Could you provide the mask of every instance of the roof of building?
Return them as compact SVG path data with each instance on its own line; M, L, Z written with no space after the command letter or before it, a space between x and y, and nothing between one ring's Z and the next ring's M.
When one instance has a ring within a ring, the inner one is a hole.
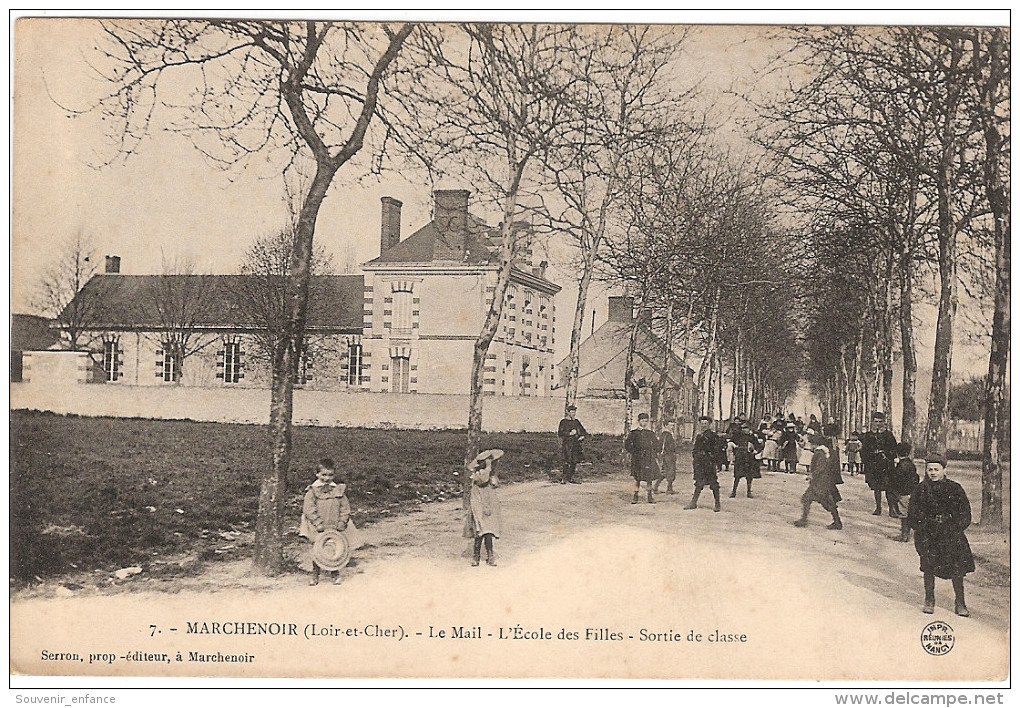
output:
M607 321L581 343L579 354L578 390L589 393L623 391L626 367L626 359L631 327L627 322ZM662 369L663 357L663 341L645 325L639 325L633 363L633 381L656 381ZM693 376L693 371L673 352L670 356L668 379L671 386L680 387ZM559 363L560 371L566 366L569 356Z
M177 319L186 319L198 328L252 328L258 320L248 313L282 308L279 283L283 279L249 275L138 275L103 274L92 277L75 298L95 298L99 304L94 322L89 323L89 329L158 328L163 318L158 313L157 302L170 303L185 314ZM364 279L363 275L322 275L311 277L306 328L360 332L363 325ZM271 303L263 307L255 303L263 301Z
M11 327L10 349L16 351L45 350L58 343L60 334L49 326L54 322L50 318L27 314L12 314Z
M498 251L494 246L499 243L500 232L469 213L467 217L467 230L469 235L474 236L477 246L473 249L465 244L465 234L452 230L443 230L435 220L430 221L411 235L368 262L369 264L390 263L426 263L436 261L454 261L459 263L475 265L498 262Z

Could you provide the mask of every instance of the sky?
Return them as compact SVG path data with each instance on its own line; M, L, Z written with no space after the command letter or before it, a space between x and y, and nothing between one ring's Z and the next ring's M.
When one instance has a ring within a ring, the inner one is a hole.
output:
M274 166L256 163L244 171L225 172L212 164L180 135L156 130L130 159L99 168L106 146L94 115L72 118L67 108L83 108L101 87L85 62L96 31L94 21L67 19L21 19L15 27L14 108L11 256L11 311L30 312L33 289L60 246L80 231L93 239L100 255L120 255L122 272L130 274L159 273L165 260L191 259L199 272L235 273L245 250L255 237L280 227L287 220L282 185ZM405 237L428 221L431 206L430 187L417 175L392 174L354 184L338 179L325 200L315 238L341 265L351 251L359 263L379 255L380 196L394 196L403 202L402 233ZM745 110L729 89L755 92L771 88L760 69L774 47L763 36L763 28L750 26L704 26L688 50L688 79L701 78L703 99L730 120L723 125L737 143L742 140L733 119ZM653 21L749 22L840 21L840 17L791 13L683 15L673 14L647 17ZM565 287L557 299L560 323L568 323L576 295L561 247L551 249L551 278ZM595 293L587 312L585 329L606 319L606 291ZM985 352L961 352L957 366L979 369ZM908 16L892 13L879 21L936 21L931 14ZM583 15L588 20L646 19L645 15ZM568 337L556 338L564 356ZM439 188L464 188L462 184L442 183ZM1003 23L994 17L972 20ZM572 14L549 19L573 19ZM922 328L922 344L929 332Z

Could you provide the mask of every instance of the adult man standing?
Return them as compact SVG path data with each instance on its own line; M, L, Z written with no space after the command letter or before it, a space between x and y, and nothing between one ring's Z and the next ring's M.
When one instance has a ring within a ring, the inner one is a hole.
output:
M632 503L638 504L641 481L646 482L648 503L654 503L652 485L659 477L659 470L657 462L659 451L659 442L655 434L649 427L649 416L646 412L638 415L638 427L630 432L625 442L625 450L631 454L631 472L635 482L635 488Z
M866 483L873 492L876 505L873 515L882 515L882 492L886 491L890 517L899 518L900 514L888 493L890 474L892 470L897 442L892 432L886 428L886 417L883 411L875 411L871 417L871 428L861 436L861 457Z
M587 437L587 432L581 423L576 418L577 407L572 404L566 408L566 417L561 420L558 427L558 436L561 440L564 465L560 483L564 484L568 483L579 484L579 480L574 479L577 464L582 458L582 441Z
M693 463L695 488L692 500L684 509L696 509L699 496L706 485L712 490L715 502L713 511L717 512L721 511L718 477L718 453L720 446L720 438L710 428L713 419L707 416L701 416L698 421L698 433L695 439L693 449Z

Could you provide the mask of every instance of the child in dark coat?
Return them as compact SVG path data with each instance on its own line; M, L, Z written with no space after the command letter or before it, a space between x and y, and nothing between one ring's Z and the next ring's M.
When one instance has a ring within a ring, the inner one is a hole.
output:
M894 469L890 483L890 491L896 494L896 501L900 508L901 516L900 520L901 526L900 535L893 539L902 542L907 542L910 538L910 527L907 519L912 496L916 490L919 484L916 466L911 458L912 447L910 443L900 442L896 449L897 456Z
M814 446L810 466L810 479L808 488L801 497L802 517L793 523L798 527L807 527L811 503L816 502L832 515L832 523L826 527L831 530L841 530L843 526L838 511L838 503L842 498L836 486L842 481L839 471L839 461L834 451L830 450L832 443L821 435L811 435L808 443Z
M915 531L915 547L920 559L920 569L923 574L925 595L923 613L932 614L935 608L935 578L951 579L955 594L955 613L966 618L970 614L965 602L964 589L964 575L975 570L974 559L964 531L971 524L971 510L969 500L961 485L947 478L945 470L948 463L942 455L927 456L925 477L912 497L908 514L908 526Z

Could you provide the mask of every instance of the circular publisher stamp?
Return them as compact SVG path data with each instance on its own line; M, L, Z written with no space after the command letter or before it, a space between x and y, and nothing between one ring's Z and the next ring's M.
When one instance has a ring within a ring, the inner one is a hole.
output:
M946 623L941 621L934 621L925 626L921 634L921 643L924 650L931 655L939 656L947 654L951 651L955 643L955 636L952 627Z

